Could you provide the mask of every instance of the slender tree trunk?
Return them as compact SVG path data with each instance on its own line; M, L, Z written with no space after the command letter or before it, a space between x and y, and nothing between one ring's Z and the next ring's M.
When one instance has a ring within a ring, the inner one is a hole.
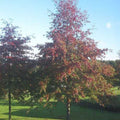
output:
M70 120L70 100L67 96L67 116L66 120Z
M9 107L9 120L11 120L11 77L10 73L12 64L10 62L9 67L9 72L8 85L8 95Z
M9 82L9 91L8 95L9 103L9 120L11 120L11 89L10 80Z

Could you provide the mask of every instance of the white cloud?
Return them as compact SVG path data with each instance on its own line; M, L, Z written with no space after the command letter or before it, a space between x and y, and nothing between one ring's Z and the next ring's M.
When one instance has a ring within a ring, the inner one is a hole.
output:
M109 22L107 23L106 24L106 28L110 29L111 27L111 23Z

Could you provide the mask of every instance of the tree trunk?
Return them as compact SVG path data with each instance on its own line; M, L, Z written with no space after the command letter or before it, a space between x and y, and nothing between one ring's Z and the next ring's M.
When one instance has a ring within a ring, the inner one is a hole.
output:
M11 76L10 72L9 72L8 85L8 95L9 107L9 120L11 120ZM9 64L9 71L12 71L11 70L11 68L12 64Z
M71 99L67 98L67 116L66 120L70 120L70 100Z
M9 120L11 120L11 89L10 80L9 82L9 91L8 95L9 103Z

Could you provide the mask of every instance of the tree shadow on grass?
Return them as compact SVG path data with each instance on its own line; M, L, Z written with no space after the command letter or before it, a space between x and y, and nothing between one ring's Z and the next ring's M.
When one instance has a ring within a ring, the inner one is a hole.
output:
M98 103L94 103L84 100L83 99L80 103L76 104L82 107L87 108L88 108L96 110L98 109L102 111L116 112L120 112L120 99L119 101L120 97L120 96L116 96L118 97L115 97L115 99L113 99L112 103L114 104L105 104L105 106L104 107L99 105Z
M56 102L51 102L48 107L45 107L42 105L39 106L34 108L28 109L24 108L26 109L22 109L12 112L12 115L17 116L26 117L37 118L56 119L65 120L65 115L66 111L65 113L65 108L64 104L59 102L59 103L56 104Z

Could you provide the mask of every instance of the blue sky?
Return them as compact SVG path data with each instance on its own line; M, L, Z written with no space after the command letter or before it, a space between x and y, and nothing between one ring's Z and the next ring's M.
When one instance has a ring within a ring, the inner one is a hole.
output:
M120 6L120 0L77 0L77 5L79 9L80 7L82 11L84 10L88 11L89 21L91 21L90 25L87 26L94 29L91 31L93 32L92 36L98 44L98 47L103 48L107 48L112 49L112 53L108 52L105 59L111 60L118 59L118 54L117 54L120 49L119 44L120 46L120 9L119 4ZM19 26L22 31L25 35L34 35L36 38L31 41L32 43L30 44L34 45L38 43L44 43L48 41L48 39L44 36L49 29L50 25L51 18L48 16L50 12L48 11L55 11L55 8L53 0L0 0L0 19L3 19L8 20L9 18L13 19L13 23L14 23Z

